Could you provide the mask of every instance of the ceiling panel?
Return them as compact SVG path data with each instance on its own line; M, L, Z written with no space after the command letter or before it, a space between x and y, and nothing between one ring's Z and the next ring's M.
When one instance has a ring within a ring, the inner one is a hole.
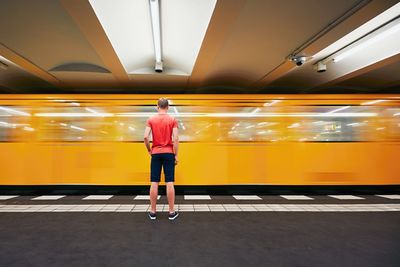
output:
M34 63L42 69L47 70L62 64L74 62L82 62L94 64L104 67L100 59L68 14L57 0L2 0L0 4L0 30L1 42L5 45Z
M302 1L292 0L288 1L270 0L251 0L246 3L225 41L223 46L209 70L206 85L230 85L247 86L253 83L285 61L285 59L290 53L341 15L355 4L358 0L341 0L337 1L323 0L306 0Z
M23 66L12 65L6 70L0 70L0 92L31 93L39 92L144 93L287 93L316 92L314 88L326 92L375 92L389 88L393 92L400 84L398 76L400 72L400 55L395 56L389 63L378 64L361 72L354 72L349 76L334 77L328 72L320 74L313 70L312 64L306 64L299 68L287 67L281 76L275 76L271 83L257 87L258 82L282 65L288 66L287 56L322 30L351 10L349 17L325 33L319 43L312 41L312 49L303 51L318 51L368 20L399 1L393 0L284 0L218 0L191 75L184 76L174 75L159 75L152 72L152 60L148 55L143 64L131 68L148 68L148 74L126 74L108 38L96 17L88 0L0 0L0 45L9 49L22 59L59 80L59 84L52 85L39 78L38 74ZM77 71L48 71L56 66L72 63L90 63L107 69L112 73L101 73ZM175 23L168 26L162 34L167 35L176 34L173 39L181 39L183 45L186 38L191 38L186 34L177 34ZM188 64L166 54L165 63L169 62L173 68L192 69ZM160 0L164 9L170 12L184 12L168 6L169 0ZM139 45L144 45L151 55L153 48L136 36L134 40ZM165 44L179 54L180 46L166 40ZM187 18L182 27L191 30L191 18ZM68 8L68 2L80 4L73 10ZM150 27L150 22L134 26L139 28ZM112 7L124 1L110 1ZM129 35L129 28L120 32L124 35ZM184 0L173 0L176 4ZM361 6L359 10L352 10L357 6ZM141 60L142 56L136 55L137 59ZM80 9L83 5L87 9Z

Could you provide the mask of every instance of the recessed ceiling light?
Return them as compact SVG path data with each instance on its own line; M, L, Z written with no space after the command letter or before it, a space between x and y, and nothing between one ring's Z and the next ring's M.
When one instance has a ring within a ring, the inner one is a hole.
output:
M154 74L154 66L155 52L159 55L158 48L154 47L152 32L153 31L151 22L150 1L143 1L121 0L117 1L103 0L88 0L100 22L118 57L128 74ZM216 0L160 0L161 49L163 68L163 74L178 75L190 75L192 71L216 4Z
M321 60L325 65L333 61L339 64L331 64L329 67L331 73L337 76L345 75L400 53L400 23L400 4L399 2L362 25L314 55L315 60Z
M400 52L400 44L399 46L400 38L400 19L399 19L385 26L373 33L358 41L353 45L339 52L333 56L333 61L336 63L359 53L364 53L364 55L368 57L368 54L375 54L381 51L382 46L388 48L393 38L397 39L399 42L393 43L399 48L396 52ZM391 55L392 53L388 54L385 58Z

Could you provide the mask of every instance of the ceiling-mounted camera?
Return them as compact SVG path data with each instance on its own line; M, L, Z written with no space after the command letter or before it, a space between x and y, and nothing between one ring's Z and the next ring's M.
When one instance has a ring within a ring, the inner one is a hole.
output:
M296 65L297 66L301 66L305 63L307 58L305 57L307 56L298 56L292 55L290 58L290 60L294 62Z
M316 62L318 63L314 65L314 69L319 73L325 72L327 70L327 66L324 62L320 61L318 62Z

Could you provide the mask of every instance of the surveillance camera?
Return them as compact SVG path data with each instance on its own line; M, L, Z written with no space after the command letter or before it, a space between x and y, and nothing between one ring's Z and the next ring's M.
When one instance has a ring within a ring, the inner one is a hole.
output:
M296 65L297 66L302 66L306 61L306 57L304 56L292 56L291 59Z
M315 65L316 72L317 71L319 73L325 72L327 69L327 68L326 64L320 61Z
M156 62L155 65L155 72L159 73L163 72L163 65L162 61L160 62Z

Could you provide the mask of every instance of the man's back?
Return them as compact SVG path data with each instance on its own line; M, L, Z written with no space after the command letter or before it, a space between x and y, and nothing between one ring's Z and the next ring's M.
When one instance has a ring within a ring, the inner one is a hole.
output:
M169 104L168 99L164 98L159 98L157 105L158 114L152 117L147 120L144 135L144 142L148 152L151 154L150 175L151 186L150 189L150 195L151 209L149 213L150 220L156 220L156 214L158 190L158 185L160 181L161 174L161 170L164 170L165 181L167 190L167 195L169 207L169 220L173 220L177 218L179 214L174 208L175 198L174 182L175 180L175 167L178 163L178 147L179 143L177 122L176 119L167 115ZM152 147L150 147L149 137L151 132L152 133L153 141Z
M174 153L172 137L173 128L177 128L177 123L176 119L172 117L167 114L157 114L148 119L146 126L150 127L152 132L152 147L151 152L152 154L167 153Z

